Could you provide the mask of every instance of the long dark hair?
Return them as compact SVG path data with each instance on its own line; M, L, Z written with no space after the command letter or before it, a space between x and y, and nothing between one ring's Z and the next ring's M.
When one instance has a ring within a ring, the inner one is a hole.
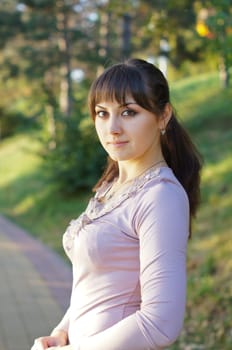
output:
M111 101L115 100L121 105L126 102L126 97L129 93L139 105L145 109L154 113L157 117L161 117L167 104L170 103L170 95L168 83L166 79L160 70L152 64L140 59L130 59L125 62L113 65L104 71L93 83L90 90L88 100L90 113L93 119L95 119L95 108L96 104L102 101ZM187 132L178 121L173 110L171 118L166 128L166 133L161 136L161 146L164 157L168 165L173 171L175 175L184 188L188 196L190 205L190 214L191 218L195 215L200 199L200 172L202 164L202 158L190 138ZM118 174L118 164L108 157L108 164L102 176L94 188L95 189L101 185L103 181L112 181Z

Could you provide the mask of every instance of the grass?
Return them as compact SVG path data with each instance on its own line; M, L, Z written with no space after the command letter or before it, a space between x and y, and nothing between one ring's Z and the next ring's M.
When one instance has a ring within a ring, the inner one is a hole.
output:
M5 141L0 144L0 172L2 175L0 178L0 212L22 226L46 244L63 255L63 251L61 243L62 235L70 220L79 215L86 205L90 194L88 193L79 193L78 198L72 197L64 197L50 184L45 176L41 158L39 156L39 151L41 146L38 142L37 134L31 133L17 135Z
M232 345L232 260L231 256L232 246L231 234L232 220L231 210L232 206L232 112L231 107L232 93L231 89L221 90L217 75L212 73L186 79L172 84L171 88L174 103L182 119L202 153L205 160L204 168L202 174L202 203L193 230L193 238L189 241L188 258L188 292L186 318L184 328L178 341L169 349L176 350L198 350L202 349L217 350L230 350ZM90 193L81 193L76 197L63 197L47 180L44 173L41 160L36 154L40 147L33 132L15 136L0 143L0 212L27 229L35 236L62 254L61 242L62 234L71 219L78 216L87 203Z
M188 271L188 299L185 326L179 341L172 348L176 350L186 349L193 350L201 349L224 350L231 349L232 343L231 327L232 323L232 287L231 283L232 271L232 260L231 256L232 246L231 234L232 220L231 212L232 204L232 156L231 152L232 146L232 112L230 104L232 94L232 90L220 90L217 75L212 74L190 79L187 79L173 86L174 99L186 125L202 153L205 161L202 177L202 203L194 227L193 239L189 242Z

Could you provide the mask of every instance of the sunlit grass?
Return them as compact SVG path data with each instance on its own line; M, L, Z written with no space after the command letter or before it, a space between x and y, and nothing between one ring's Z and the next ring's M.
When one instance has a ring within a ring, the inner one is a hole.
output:
M0 145L0 170L1 174L0 179L0 186L6 185L23 174L27 174L31 170L38 166L41 162L41 158L36 156L36 151L38 150L39 146L38 142L34 141L32 135L30 136L26 135L18 135L16 136L1 142Z
M231 106L232 96L231 89L221 90L216 73L211 75L186 79L173 85L173 101L177 108L181 119L186 125L204 157L204 165L202 173L202 203L196 220L194 224L193 237L189 243L188 262L188 297L185 326L178 342L171 349L176 350L218 349L231 350L232 338L231 330L232 318L232 217L232 112Z
M225 175L228 174L228 175L232 173L232 155L227 155L222 161L216 164L215 163L211 164L208 164L206 168L204 169L202 179L204 182L211 181L213 177L217 178Z

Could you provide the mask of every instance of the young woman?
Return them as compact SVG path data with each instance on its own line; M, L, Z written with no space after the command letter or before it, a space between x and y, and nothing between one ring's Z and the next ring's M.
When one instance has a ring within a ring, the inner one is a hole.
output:
M186 247L191 228L191 220L194 216L199 202L199 190L201 159L189 136L177 120L172 108L170 101L168 84L161 71L147 61L132 59L124 63L114 65L106 70L92 85L89 95L89 106L99 139L109 156L107 168L95 187L96 194L90 201L86 211L77 219L72 221L65 234L63 241L65 250L73 264L73 289L69 308L61 321L48 337L43 337L35 340L33 350L55 349L74 350L133 350L162 349L173 343L181 331L185 308L186 280Z

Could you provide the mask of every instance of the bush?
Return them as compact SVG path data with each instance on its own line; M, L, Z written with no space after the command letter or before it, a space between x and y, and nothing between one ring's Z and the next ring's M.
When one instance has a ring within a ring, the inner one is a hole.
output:
M0 139L13 135L19 127L25 126L25 125L27 121L20 113L15 113L7 111L4 107L0 106Z
M66 194L71 194L83 189L90 189L96 182L103 170L106 159L105 152L102 148L97 138L93 123L90 119L91 118L78 115L69 119L65 118L60 118L57 122L57 127L56 144L54 148L49 149L49 144L51 140L48 140L46 144L46 152L44 155L46 160L45 164L51 180L55 183L62 192Z

